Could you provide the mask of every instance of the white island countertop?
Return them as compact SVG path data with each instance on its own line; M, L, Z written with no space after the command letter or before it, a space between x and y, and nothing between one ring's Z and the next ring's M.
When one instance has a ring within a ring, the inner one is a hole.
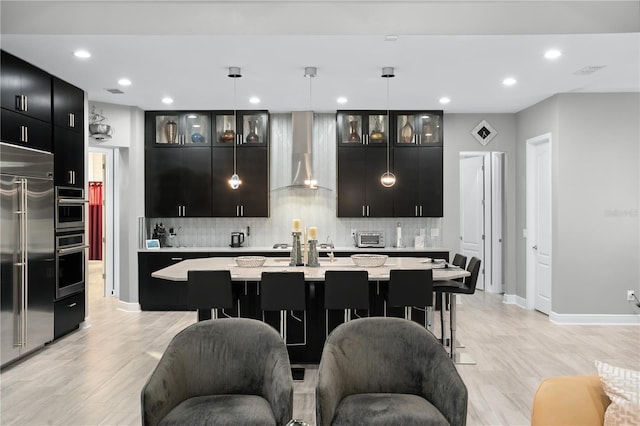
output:
M384 281L389 279L390 269L434 269L433 280L444 280L460 278L471 275L467 271L456 267L443 268L444 264L433 263L424 258L410 257L389 257L383 266L367 268L356 266L349 257L335 257L332 262L329 258L320 258L320 267L289 266L289 257L268 257L262 267L239 267L231 257L210 257L184 260L159 270L152 273L152 277L173 281L187 281L188 270L230 270L232 281L260 281L262 272L290 272L299 271L304 272L306 281L324 281L324 273L328 270L367 270L371 281Z
M284 256L288 256L292 247L284 248L273 248L273 246L245 247L234 248L227 246L218 246L216 247L163 247L159 249L139 249L139 252L202 252L227 253L242 255L249 253L280 253ZM407 247L395 248L397 247L371 248L360 248L352 246L341 246L332 248L324 248L318 247L318 253L327 253L331 252L338 253L350 252L367 253L405 253L409 255L416 252L449 252L449 249L442 247L427 247L423 248Z

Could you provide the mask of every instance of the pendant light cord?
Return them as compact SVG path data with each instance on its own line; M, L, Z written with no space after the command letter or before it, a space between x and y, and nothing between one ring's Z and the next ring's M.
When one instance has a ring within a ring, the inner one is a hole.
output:
M390 158L390 142L389 140L390 136L389 132L390 126L389 102L389 77L387 77L386 80L387 85L386 89L387 89L386 95L387 99L387 133L386 131L387 137L387 173L389 172Z
M236 109L236 83L237 77L233 77L234 84L233 107L233 117L234 127L236 127L236 129L233 148L233 175L237 174L236 171L236 146L238 142L238 135Z

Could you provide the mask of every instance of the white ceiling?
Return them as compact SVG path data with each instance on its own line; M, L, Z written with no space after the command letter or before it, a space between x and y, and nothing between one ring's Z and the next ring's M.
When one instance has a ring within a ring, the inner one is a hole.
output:
M387 15L398 8L391 2L349 2L355 11L374 9L374 13L353 21L334 19L336 2L189 2L189 8L162 9L161 5L176 6L178 2L113 2L108 5L101 1L51 2L2 2L2 48L86 90L91 101L130 105L146 109L233 109L233 81L226 76L228 66L241 66L244 78L237 80L237 109L262 108L272 111L358 109L386 109L386 80L380 77L382 66L396 67L396 77L390 80L390 109L440 109L456 113L514 113L559 92L640 92L640 23L630 24L618 15L637 11L637 2L613 2L625 6L605 23L593 24L578 7L586 2L565 2L564 18L548 19L533 33L526 20L526 35L514 28L518 16L492 15L485 20L492 22L494 32L479 27L467 32L465 23L486 19L482 16L461 16L460 11L481 6L497 7L501 2L454 2L457 8L442 15L458 17L451 22L457 33L437 34L423 17L405 13L442 2L400 2L404 14L389 20ZM210 22L220 22L209 31L191 28L198 10L206 11ZM324 21L323 30L291 29L282 23L303 17L315 26ZM505 11L504 6L527 5L526 13L543 16L550 6L531 9L532 2L504 2L494 11ZM309 79L303 77L305 65L318 67L318 77L312 80L310 100ZM563 56L553 62L542 57L549 48L561 49ZM71 54L80 47L91 51L92 58L80 61ZM606 66L591 75L573 74L586 66ZM515 86L505 87L500 82L509 75L519 80ZM116 81L125 76L134 82L130 87L119 87ZM163 96L171 96L176 101L169 107L159 102ZM257 106L248 103L249 96L257 96L263 101ZM341 106L336 103L337 96L346 96L350 102ZM451 103L443 106L437 102L442 95L451 98ZM385 41L384 34L399 34L398 41ZM109 88L120 88L125 94L110 94ZM92 16L97 25L86 26ZM94 13L108 11L103 19ZM576 25L567 23L576 14ZM411 31L402 31L402 21ZM152 22L145 18L153 10ZM158 18L158 12L166 13L166 18ZM117 14L128 17L122 23ZM565 33L568 27L577 33ZM122 9L136 4L136 9ZM255 17L252 11L263 11Z

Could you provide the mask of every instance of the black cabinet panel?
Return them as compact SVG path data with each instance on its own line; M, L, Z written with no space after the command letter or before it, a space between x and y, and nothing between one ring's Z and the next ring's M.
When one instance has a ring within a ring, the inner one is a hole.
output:
M209 147L192 147L188 149L147 149L145 154L146 160L146 180L145 201L147 217L206 217L211 215L211 152Z
M84 94L83 90L53 76L53 121L54 125L70 129L79 132L84 132Z
M68 128L53 126L54 171L54 184L57 186L67 186L84 188L84 135Z
M213 194L212 212L214 217L268 217L269 211L268 148L254 146L248 149L244 147L236 149L236 170L243 184L233 191L228 182L233 172L233 147L228 147L213 148L213 166L212 170Z
M1 138L3 142L9 143L26 147L52 152L52 124L8 110L0 109L1 134Z
M442 217L443 213L443 163L443 154L442 147L421 147L396 149L394 153L394 170L397 180L395 189L394 212L396 217Z
M77 328L84 319L85 315L85 292L81 292L69 296L54 303L54 338L57 338Z
M0 74L0 96L2 108L13 111L47 122L51 122L52 104L51 76L42 70L2 50L0 62L3 70Z

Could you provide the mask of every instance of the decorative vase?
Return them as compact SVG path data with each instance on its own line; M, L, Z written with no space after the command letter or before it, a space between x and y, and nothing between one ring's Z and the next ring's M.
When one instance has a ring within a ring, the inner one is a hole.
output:
M361 138L357 131L358 121L354 120L350 121L349 120L350 132L350 133L348 137L348 142L360 142Z
M257 133L257 126L258 120L253 119L249 119L251 120L248 120L249 126L249 132L245 140L248 143L259 143L259 137Z
M384 142L385 137L385 133L380 129L381 125L382 117L379 116L375 119L374 130L371 132L369 137L371 141L375 143L379 143Z
M320 265L318 257L317 242L317 240L310 240L308 241L309 249L308 253L307 266L310 267L319 267Z
M177 133L177 126L176 122L172 121L168 121L165 125L164 129L165 131L165 135L169 144L174 144L176 139Z
M403 116L403 125L400 130L400 142L403 143L413 143L414 130L408 119L410 117L408 116Z
M230 129L226 129L221 135L220 137L220 141L224 143L230 143L234 142L235 138L235 133L234 131Z

